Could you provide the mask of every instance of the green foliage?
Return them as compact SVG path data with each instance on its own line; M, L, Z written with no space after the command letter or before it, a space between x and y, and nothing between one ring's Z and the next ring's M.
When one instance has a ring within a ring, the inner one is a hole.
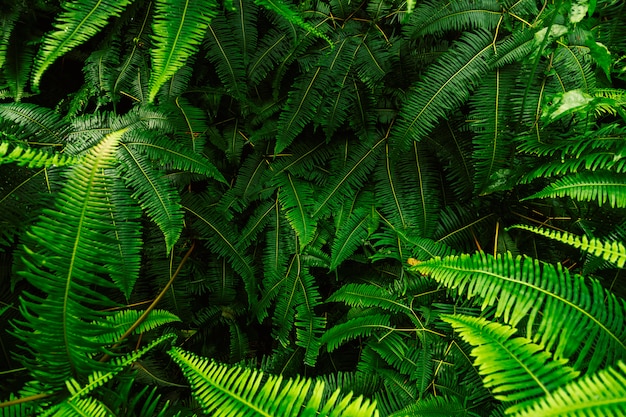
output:
M27 1L0 6L0 213L0 346L0 415L189 416L197 414L460 416L620 414L626 344L624 275L626 132L623 56L626 52L624 2L563 0L541 4L531 0L427 1L270 0L210 2L181 0Z

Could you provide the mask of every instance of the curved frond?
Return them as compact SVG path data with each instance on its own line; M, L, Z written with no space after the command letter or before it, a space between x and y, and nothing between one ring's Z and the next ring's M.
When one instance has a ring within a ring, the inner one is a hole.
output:
M153 23L153 36L154 46L151 50L151 74L149 82L149 92L148 101L153 102L161 86L171 78L185 63L190 56L195 54L204 37L212 18L217 15L218 5L214 0L199 1L185 0L157 0L155 8L155 15Z
M54 110L28 103L17 103L13 104L4 104L0 105L0 121L6 120L19 124L22 128L19 139L26 140L32 142L36 141L42 144L55 144L62 143L69 130L69 125L63 121L60 115Z
M563 243L592 254L601 258L614 264L619 268L623 268L626 264L626 245L618 240L609 241L597 238L576 235L567 232L525 225L514 225L509 228L520 229L532 232Z
M386 314L370 314L353 318L343 323L337 324L326 331L321 338L320 343L326 346L328 352L332 352L342 345L351 340L363 337L368 337L374 334L389 333L394 330L390 323L390 315Z
M16 163L19 166L25 166L29 168L48 168L52 166L70 166L79 163L81 158L73 156L56 153L51 153L44 150L18 146L12 146L13 142L0 141L0 164Z
M470 411L461 398L454 396L433 396L418 401L404 408L389 415L388 417L456 417L454 416L462 417L472 415Z
M620 174L612 172L600 171L585 171L565 176L555 181L547 186L542 190L530 196L523 198L522 201L538 198L544 198L548 197L553 198L566 196L577 200L586 201L595 201L602 206L608 203L611 207L626 208L626 174Z
M43 42L38 54L35 59L32 82L35 88L38 88L42 75L54 61L75 47L85 42L100 31L108 22L110 18L120 16L124 9L132 1L126 0L113 1L109 0L78 0L61 3L64 10L56 19L54 25L56 30L48 33L44 36Z
M507 410L508 414L522 409L537 399L572 381L578 376L578 372L566 365L567 360L552 360L551 355L529 339L522 337L512 337L516 332L515 328L494 322L490 322L483 318L467 316L458 315L441 315L442 320L449 322L465 341L474 346L471 353L476 358L474 362L483 378L484 384L487 388L492 388L495 398L505 402L515 402Z
M537 401L529 407L517 413L514 417L550 417L554 416L565 417L576 417L585 415L594 416L617 416L626 414L626 366L623 362L619 362L616 367L611 367L601 370L596 373L574 381L552 392L547 396Z
M316 229L316 223L314 219L310 214L314 200L312 187L308 182L300 180L296 178L287 172L277 175L273 178L273 182L278 188L278 198L286 217L297 235L301 246L304 247L314 238Z
M391 312L409 314L413 313L411 308L400 299L397 294L387 289L377 285L369 284L354 284L350 283L344 285L329 297L326 302L343 302L352 307L362 308L373 307L378 307Z
M334 236L331 248L331 258L330 269L335 270L338 266L355 252L363 243L370 232L368 228L371 221L371 208L365 207L358 207L348 215L348 217L337 229Z
M586 367L592 372L605 363L613 363L617 360L626 357L626 303L602 287L598 281L571 274L559 265L554 266L528 257L514 257L509 253L496 257L481 252L471 255L450 256L423 262L410 269L430 276L438 282L468 297L477 297L483 308L495 306L495 316L503 318L505 322L513 326L525 320L527 336L547 350L553 350L556 358L575 359L574 369L582 369ZM541 315L541 311L550 311L549 315Z

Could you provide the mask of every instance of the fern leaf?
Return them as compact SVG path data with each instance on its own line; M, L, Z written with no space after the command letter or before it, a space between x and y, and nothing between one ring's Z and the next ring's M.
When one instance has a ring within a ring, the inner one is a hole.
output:
M4 67L10 42L9 42L17 21L20 15L21 8L19 3L14 3L11 5L6 7L0 15L0 26L3 30L0 30L0 70Z
M575 417L584 415L611 416L617 416L626 414L626 365L622 362L618 362L617 366L604 369L599 371L595 374L586 376L570 383L552 392L547 396L538 400L532 405L516 414L515 417L546 417L550 416L569 417Z
M626 245L619 241L608 241L597 238L590 238L585 235L581 236L575 235L571 233L524 225L514 225L509 228L521 229L535 233L566 244L599 257L614 264L619 268L623 268L626 264Z
M379 417L375 404L360 397L353 400L350 394L339 400L339 390L323 401L324 383L319 381L312 387L312 380L299 378L284 380L282 376L265 376L262 372L245 368L233 367L215 363L175 347L169 353L191 384L193 394L206 413L219 417L241 417L255 415L283 417L307 416L346 417Z
M184 65L188 58L196 52L213 17L217 15L217 3L213 0L204 1L188 0L179 1L175 0L158 0L156 4L153 25L153 36L154 46L151 50L152 63L151 64L152 72L150 77L148 101L153 102L160 88Z
M58 166L58 167L75 165L80 162L81 158L57 153L52 153L42 150L19 146L12 146L11 142L0 141L0 164L14 163L19 166L25 166L29 168L48 168L52 166ZM12 147L13 149L9 151Z
M386 314L370 314L351 319L344 323L337 324L326 331L321 338L320 343L326 345L328 352L332 352L345 343L350 340L364 337L368 337L375 333L390 333L394 330L390 324L390 316Z
M310 215L313 199L313 190L309 183L298 179L287 173L274 176L273 182L278 188L278 198L285 213L285 215L298 237L301 246L303 247L310 243L314 237L316 229L315 219Z
M128 0L113 1L109 0L89 0L85 1L70 1L62 4L64 11L56 17L54 25L56 30L48 33L44 36L42 45L35 59L32 82L34 87L38 88L42 75L54 61L75 47L83 43L96 34L107 24L109 19L113 17L119 17L124 9L132 1Z
M457 416L461 417L473 415L463 401L463 399L455 396L434 396L416 402L407 406L401 410L392 413L387 417L426 417L430 416L435 417L453 417Z
M413 310L408 306L394 293L385 288L371 284L354 284L350 283L344 285L329 297L327 302L343 302L352 307L362 308L373 307L378 307L390 312L399 313L410 315Z
M542 190L530 196L524 198L522 201L538 198L544 198L549 197L553 198L566 196L577 200L586 201L595 201L602 206L607 203L612 207L622 208L626 207L626 175L603 171L585 171L577 173L565 176L555 181L547 186Z
M368 226L371 220L371 209L364 207L359 207L353 211L340 227L337 228L331 247L331 256L330 271L334 270L344 261L355 252L358 247L361 246L369 234Z
M527 335L547 350L554 350L556 358L576 359L574 369L588 368L591 373L604 363L613 363L617 360L626 357L626 323L619 318L626 316L626 303L604 289L598 281L571 274L559 265L554 266L526 257L514 257L509 253L495 257L480 252L473 255L450 256L423 262L410 269L430 276L438 282L469 297L477 297L483 309L494 305L496 317L502 317L506 323L516 326L522 319L526 320ZM551 311L549 316L539 314L540 311Z
M6 66L4 70L5 75L11 95L15 102L20 102L25 93L25 89L27 85L35 53L33 46L20 42L13 42L9 47L6 56ZM23 35L20 37L27 37Z
M135 190L133 197L137 199L141 207L146 213L160 228L165 238L166 249L168 253L177 241L182 231L183 225L183 211L179 199L178 193L165 176L151 166L149 160L131 147L123 143L118 152L119 167L121 172L121 176L128 185Z
M144 312L141 310L123 310L107 316L100 324L109 329L98 336L104 344L115 344L127 330L138 321ZM176 315L164 310L154 309L149 314L134 331L133 334L139 334L147 332L165 324L182 321Z
M332 45L332 43L328 37L320 30L315 26L310 23L305 21L301 13L293 6L285 1L275 0L254 0L255 4L263 7L268 10L272 11L282 18L285 19L293 25L298 26L306 31L311 33L316 36L325 40Z
M496 399L506 402L516 402L507 409L507 414L523 409L536 399L546 395L563 385L573 380L578 376L578 372L566 365L567 360L551 360L551 355L529 339L522 337L512 337L516 332L515 328L494 322L490 322L483 318L460 315L442 315L441 319L451 324L464 340L474 346L471 353L476 358L474 363L482 376L485 387L492 388Z
M57 197L53 208L44 210L39 220L31 229L30 238L24 249L25 254L23 258L26 268L20 272L33 286L46 294L46 298L26 293L22 303L24 319L16 333L37 357L25 360L25 364L36 378L57 387L71 376L81 375L106 367L92 358L102 346L95 337L103 331L99 321L105 314L95 310L94 306L105 308L113 305L107 296L93 288L110 288L113 284L98 275L107 273L104 263L111 265L115 263L116 242L104 232L112 230L109 201L115 198L109 195L111 178L105 175L106 170L112 168L116 148L124 131L116 131L108 135L84 157L83 164L71 168L63 189Z
M398 122L394 126L391 135L391 140L399 154L409 149L409 145L413 140L418 141L430 133L440 119L446 117L451 110L455 110L465 102L469 96L470 91L477 85L489 69L487 62L492 53L492 34L482 30L475 33L467 33L447 52L435 63L431 65L421 81L415 84L401 109Z
M18 138L31 141L37 141L43 143L63 143L69 127L62 119L58 113L52 110L32 104L22 103L4 104L0 105L0 120L4 119L18 124L22 127L24 136Z

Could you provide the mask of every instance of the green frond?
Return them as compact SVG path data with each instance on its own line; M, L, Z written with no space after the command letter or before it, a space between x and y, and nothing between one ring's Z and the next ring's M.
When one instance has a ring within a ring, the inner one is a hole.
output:
M330 270L335 270L340 264L351 256L364 242L370 232L369 229L372 213L371 208L365 207L358 207L348 214L348 218L337 227L331 248L331 257Z
M355 399L349 394L339 400L339 389L323 402L324 382L317 382L314 386L310 379L299 378L284 380L282 376L265 376L262 372L250 369L221 365L174 347L169 353L191 384L193 395L205 411L217 417L233 417L254 415L284 417L297 416L362 417L377 417L376 404L360 397Z
M56 166L61 167L74 165L80 162L81 158L58 153L53 153L40 149L36 149L20 146L13 146L15 142L0 141L0 164L14 163L19 166L25 166L29 168L48 168L52 166Z
M119 17L125 7L132 2L128 0L113 1L109 0L89 0L85 1L70 1L62 3L64 11L56 17L54 25L55 29L44 36L42 44L35 60L32 79L33 87L37 89L44 72L59 58L75 47L85 42L100 31L108 22L110 18Z
M619 318L626 316L626 304L601 286L598 281L571 274L559 265L552 265L527 257L514 257L509 253L496 257L480 252L472 255L450 256L423 262L409 269L428 275L445 286L469 298L476 297L483 309L494 305L496 317L502 317L505 322L515 327L524 320L527 336L547 350L555 351L555 358L575 359L574 369L588 368L591 373L604 363L613 363L617 360L626 357L626 323ZM539 311L550 311L550 316L540 315Z
M314 202L313 189L309 183L301 180L293 176L287 172L274 176L273 183L278 189L278 198L285 215L293 229L296 233L301 247L308 245L314 237L316 230L316 223L314 218L310 215L312 206Z
M447 2L436 1L421 2L410 16L409 21L404 30L413 38L429 35L443 36L446 32L459 31L480 28L491 30L495 29L502 17L502 5L496 0L464 1Z
M528 183L538 178L556 177L567 174L579 172L585 170L592 171L601 170L622 173L626 172L626 158L622 155L620 150L615 150L607 149L606 151L598 152L588 151L579 156L573 155L568 155L567 159L555 160L547 161L541 165L533 169L522 177L518 182L521 183Z
M21 3L14 3L10 5L6 4L6 8L0 13L0 26L2 29L0 32L0 70L4 67L7 55L7 51L10 46L10 39L21 12Z
M19 272L36 288L45 294L46 298L26 292L22 302L23 321L19 323L16 333L36 356L32 358L24 358L24 363L37 379L58 387L69 377L85 375L93 370L105 368L105 364L98 363L92 356L102 348L96 337L104 330L98 322L105 314L95 309L109 307L113 304L104 293L99 292L95 288L110 288L113 284L99 275L108 273L105 264L110 266L115 264L116 241L107 233L113 229L110 214L110 201L116 197L111 194L111 178L104 173L112 167L116 148L124 131L116 131L108 135L83 158L83 163L70 169L64 187L56 197L53 208L44 209L37 223L31 228L28 241L25 245L23 260L26 268Z
M178 240L183 228L183 219L184 215L177 190L171 184L164 174L153 167L150 160L134 147L122 142L117 153L120 175L124 182L135 191L133 196L149 217L159 226L165 238L166 252L169 252Z
M476 358L474 363L483 378L484 385L493 390L495 398L505 402L514 402L507 410L508 414L522 409L537 399L572 381L578 376L578 372L566 365L567 360L552 360L551 354L527 338L523 337L513 337L517 329L481 318L461 315L442 315L441 319L451 324L464 340L474 346L471 353Z
M154 45L151 51L151 73L149 83L149 89L148 102L153 102L159 90L185 63L190 56L195 54L204 37L212 18L216 16L218 11L218 4L213 0L197 2L189 0L178 1L174 0L160 0L156 2L153 24L153 39Z
M550 416L569 417L574 417L586 415L603 416L617 416L626 414L626 365L620 361L617 366L607 368L572 382L552 392L547 396L538 400L532 405L516 414L515 417L546 417Z
M50 410L46 413L41 415L43 417L106 417L110 415L110 411L104 403L100 400L92 397L86 398L79 398L71 402L66 402L62 403L58 406L53 408L54 412Z
M246 70L244 58L244 54L242 50L243 45L233 36L232 26L225 16L219 15L213 19L209 25L205 41L207 52L207 57L214 65L217 73L227 93L238 100L243 101L247 95Z
M418 401L404 408L389 415L388 417L455 417L476 416L480 415L469 410L461 398L453 396L433 396Z
M10 94L15 102L20 102L25 93L25 89L27 85L33 63L33 59L35 55L35 50L33 46L23 42L14 42L10 44L6 53L6 65L4 69L4 75L7 82ZM17 30L14 36L18 39L23 39L29 36L21 33Z
M99 323L104 327L109 329L98 336L104 344L115 344L128 329L137 322L138 319L144 314L144 310L132 310L126 309L107 316ZM165 324L182 321L177 316L165 310L154 309L148 315L133 332L133 334L139 334L147 332Z
M582 250L614 264L619 268L623 268L626 264L626 245L620 241L614 240L607 240L591 237L584 235L580 236L567 232L525 225L513 225L508 229L520 229L532 232L549 238Z
M351 307L361 308L374 307L381 308L390 312L399 313L410 315L412 312L410 306L406 305L404 300L400 299L397 294L381 286L370 284L359 284L349 283L344 285L327 299L327 302L343 302Z
M481 79L488 71L488 61L493 53L492 40L493 34L481 30L473 33L467 33L463 36L429 68L420 81L415 84L411 90L401 109L398 121L394 126L391 135L391 140L398 154L406 151L413 140L418 141L424 138L436 125L440 119L444 118L453 110L464 104L471 92L479 83Z
M553 198L566 196L581 201L595 201L600 205L608 204L612 207L622 208L626 207L626 175L605 171L597 170L599 171L585 171L565 176L555 181L547 186L542 190L530 196L523 198L522 201L526 201L532 199L549 197Z
M16 103L12 104L4 104L0 105L0 122L9 121L17 124L22 127L20 134L19 139L35 142L42 144L54 144L63 143L66 135L69 129L69 125L64 122L59 114L53 110L28 103Z
M282 59L290 55L291 49L291 39L287 33L279 28L271 27L258 43L257 49L251 58L247 70L250 86L257 85L266 78L270 71L276 67Z
M391 333L394 329L390 323L390 315L386 314L369 314L353 318L343 323L337 324L326 331L322 336L320 340L321 344L326 346L328 352L332 352L342 345L351 340L361 338L365 338L374 334L384 336L384 334Z

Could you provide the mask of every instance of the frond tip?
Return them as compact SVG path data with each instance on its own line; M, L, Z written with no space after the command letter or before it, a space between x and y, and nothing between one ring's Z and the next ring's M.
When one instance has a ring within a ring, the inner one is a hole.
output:
M336 391L324 402L324 382L319 381L313 386L312 379L299 378L284 380L282 376L271 375L265 379L263 372L245 368L232 367L214 362L174 347L169 354L180 367L191 384L194 396L206 412L217 417L239 417L254 415L289 417L302 416L374 417L379 416L375 403L361 397L352 400L352 393L345 395L341 400L339 390Z

